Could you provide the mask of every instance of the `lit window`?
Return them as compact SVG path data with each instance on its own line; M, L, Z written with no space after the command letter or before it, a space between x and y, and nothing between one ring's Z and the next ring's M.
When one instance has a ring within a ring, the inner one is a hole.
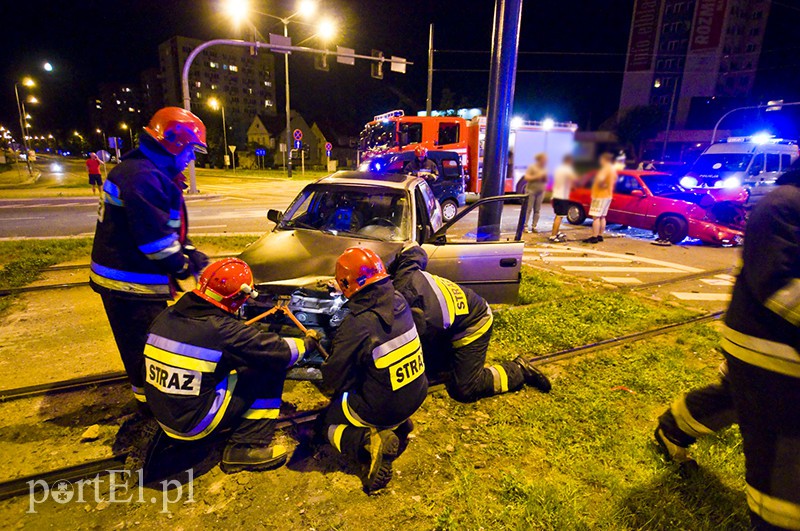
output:
M235 65L230 65L230 71L237 72L238 72L238 67Z
M119 105L121 104L121 101L120 100L116 100L116 104Z
M253 89L251 88L247 89L249 90L249 94L253 94Z
M264 86L269 87L273 86L272 85L272 83L268 81L264 81Z
M201 87L201 83L200 81L196 81L195 83L195 87L197 87L197 88Z
M209 65L212 68L219 68L219 63L214 62L210 62Z
M228 70L228 65L224 64L223 66L223 70Z
M217 85L216 84L212 84L211 87L212 90L216 90L217 89Z
M128 107L128 112L135 112L135 109L132 107Z
M201 99L201 94L200 92L196 92L196 97L197 99Z
M101 109L101 105L97 104L96 107L97 109Z
M269 107L273 106L273 104L272 100L268 99L266 100L265 101L265 107Z

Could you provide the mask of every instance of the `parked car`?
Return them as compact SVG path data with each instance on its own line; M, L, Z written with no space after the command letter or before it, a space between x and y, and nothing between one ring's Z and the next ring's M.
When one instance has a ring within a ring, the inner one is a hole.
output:
M696 238L704 242L719 245L737 245L742 242L746 213L744 207L748 193L743 189L698 189L688 190L679 184L679 178L666 173L636 170L624 170L619 173L607 219L607 223L616 223L655 231L660 239L668 240L673 243L679 243L687 237ZM590 173L582 184L573 188L570 197L571 205L566 219L573 224L581 224L585 221L591 201L590 192L592 175Z
M682 185L688 188L737 188L742 185L749 194L746 205L749 209L756 204L759 199L774 189L776 180L798 159L798 147L795 141L757 135L752 137L732 137L709 146L699 157L681 181Z
M518 206L508 204L520 199L518 195L482 199L466 208L447 224L442 223L441 209L425 179L403 174L380 174L352 171L341 171L306 186L284 212L269 210L267 217L277 225L244 250L240 257L252 267L259 295L256 301L243 309L244 317L252 318L276 303L276 298L283 296L298 319L306 325L317 329L329 339L344 316L344 299L331 285L336 259L347 248L359 245L376 251L389 268L402 247L412 242L420 243L429 255L428 271L472 288L492 303L514 303L518 295L524 244L522 237L524 211ZM478 209L489 208L504 206L499 224L478 227Z
M428 181L434 195L441 205L443 221L447 222L453 219L457 213L459 208L465 206L465 180L460 157L458 153L450 151L428 151L428 158L437 164L439 176L434 180L432 179ZM397 153L389 153L376 156L361 164L359 170L379 173L403 173L405 166L415 158L413 150Z

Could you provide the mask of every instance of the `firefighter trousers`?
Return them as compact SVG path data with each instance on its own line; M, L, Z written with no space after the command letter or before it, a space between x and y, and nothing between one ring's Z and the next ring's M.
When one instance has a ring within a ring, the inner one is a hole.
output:
M101 294L104 308L128 378L131 384L134 396L140 402L146 402L144 391L144 349L147 337L147 332L152 322L167 306L167 301L117 296L108 292Z
M459 347L452 347L452 364L451 377L447 384L447 389L450 396L461 402L471 402L481 398L519 389L524 385L524 377L520 365L510 361L485 367L486 355L492 332L491 327L485 334L469 344Z
M746 469L747 497L753 529L785 529L800 530L800 406L800 378L771 371L752 365L726 353L733 398L742 435Z
M671 407L659 417L659 425L666 437L679 446L687 447L695 442L698 437L714 433L736 423L736 417L727 370L723 364L719 383L693 390L675 400Z
M238 444L266 446L272 441L281 405L281 400L286 372L276 373L242 366L228 376L229 382L230 396L224 409L212 412L200 423L209 426L198 433L179 433L163 425L164 431L170 436L179 440L193 441L215 436L221 432L232 430L228 439L230 443ZM158 419L157 408L154 407L154 411Z
M369 462L369 456L365 449L365 445L371 432L389 429L394 429L402 441L407 435L407 419L399 425L380 425L372 424L362 419L356 410L348 400L348 392L333 399L325 412L324 421L324 432L328 440L339 452L353 460L363 462Z

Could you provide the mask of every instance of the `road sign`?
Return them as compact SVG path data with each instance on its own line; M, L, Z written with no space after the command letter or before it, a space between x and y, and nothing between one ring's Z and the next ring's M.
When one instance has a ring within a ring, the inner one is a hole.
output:
M302 141L300 140L295 140L294 143L294 149L298 150L302 148Z
M303 136L303 132L299 129L295 129L293 132L293 138L297 141L298 141L302 140Z
M104 150L100 150L96 152L96 154L99 160L104 164L109 162L111 157L110 153L108 151Z
M233 154L236 150L236 146L234 145L229 145L228 148L231 152Z
M266 154L266 150L264 149L257 149L256 148L255 153L257 156L265 156Z
M328 141L325 145L325 149L330 152L332 149L332 144L329 142Z
M354 49L337 46L337 62L342 64L353 65L355 64L355 58L351 56L355 55L355 51Z
M119 137L113 137L113 136L108 138L109 149L110 148L114 149L118 149L122 148L122 139Z

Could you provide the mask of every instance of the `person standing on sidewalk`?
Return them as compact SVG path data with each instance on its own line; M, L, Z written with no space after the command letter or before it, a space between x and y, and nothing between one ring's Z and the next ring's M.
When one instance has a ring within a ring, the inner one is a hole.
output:
M528 166L524 175L525 185L525 194L528 195L528 201L525 222L527 226L527 232L532 233L536 231L547 182L547 155L542 152L536 155L534 159L534 163ZM529 216L533 215L529 224L528 222Z
M607 152L600 155L600 168L596 174L593 181L591 193L591 202L589 216L593 217L592 228L592 236L582 241L585 243L595 244L603 241L603 235L606 225L606 218L613 196L613 190L618 178L617 171L614 165L614 158L613 154Z
M567 240L566 235L559 230L563 217L567 215L570 206L569 199L570 192L573 184L577 178L573 165L573 159L572 155L568 154L563 157L562 163L556 169L554 173L554 178L552 200L552 204L555 216L549 241L555 243L564 242Z
M148 328L177 292L177 281L198 276L208 262L206 255L196 250L189 239L186 210L183 195L184 180L182 172L195 157L195 150L206 152L206 127L197 116L181 108L165 107L156 112L141 135L139 147L125 155L122 162L110 172L104 184L91 256L90 286L101 296L106 314L136 399L144 404L144 351Z
M100 161L96 153L91 152L86 162L86 167L87 167L89 183L92 188L93 195L101 191L102 187L102 178L100 170Z

